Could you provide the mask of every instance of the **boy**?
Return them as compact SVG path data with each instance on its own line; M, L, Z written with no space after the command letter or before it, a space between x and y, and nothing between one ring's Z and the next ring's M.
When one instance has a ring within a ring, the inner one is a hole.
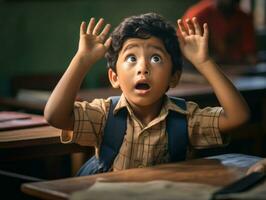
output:
M77 93L86 74L95 62L106 54L109 80L114 88L119 88L123 91L121 97L112 114L116 115L121 110L126 108L127 113L126 132L122 143L110 169L115 171L131 168L149 166L169 162L166 120L168 113L173 112L186 116L189 141L189 146L196 148L206 148L212 146L223 145L223 140L221 134L228 130L236 127L245 122L249 116L248 108L244 100L232 84L220 70L218 66L208 56L208 26L204 23L203 32L196 19L188 20L184 23L178 19L180 49L184 55L210 83L222 107L200 109L195 102L186 102L186 108L184 109L172 102L165 94L168 89L177 85L181 72L181 55L175 29L155 12L127 18L115 29L110 37L106 40L110 27L109 23L103 28L104 22L102 18L96 23L94 18L91 18L86 31L86 25L83 21L80 28L80 38L78 50L65 73L54 90L47 103L44 113L45 117L50 124L61 129L73 130L73 134L62 133L62 142L75 142L81 145L95 146L96 152L96 158L98 158L110 104L110 99L96 99L92 102L74 102Z

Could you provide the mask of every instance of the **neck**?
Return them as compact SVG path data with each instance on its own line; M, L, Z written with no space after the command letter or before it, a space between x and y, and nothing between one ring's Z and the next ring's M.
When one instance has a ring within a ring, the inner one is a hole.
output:
M163 101L163 98L162 98L150 105L144 106L134 105L136 104L130 103L130 105L131 107L135 116L141 121L143 125L147 126L152 120L158 116L161 110L162 105Z

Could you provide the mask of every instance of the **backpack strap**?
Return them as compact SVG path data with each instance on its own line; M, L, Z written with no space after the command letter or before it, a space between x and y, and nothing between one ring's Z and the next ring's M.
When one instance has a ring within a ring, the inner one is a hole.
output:
M117 114L113 116L113 111L117 104L121 96L115 96L111 98L110 106L108 114L104 131L103 139L100 150L99 159L94 156L90 159L82 166L76 176L81 176L95 174L108 171L112 165L115 158L118 154L123 141L127 126L126 119L127 121L127 110L123 109L119 110ZM166 122L166 128L168 135L168 146L170 157L170 162L174 162L181 161L185 160L186 156L186 152L188 144L188 139L187 122L186 115L181 114L173 111L170 111L167 117ZM178 106L185 110L186 110L186 103L184 99L170 97L171 100Z
M120 96L114 96L109 98L111 99L111 100L108 114L104 131L103 140L100 149L99 160L104 163L104 165L108 167L108 169L111 167L115 158L118 154L123 141L126 130L127 122L126 124L127 118L127 109L120 109L116 115L113 114L114 109L116 106L120 98Z
M189 141L188 138L187 120L186 115L176 112L173 111L169 111L166 122L166 128L168 135L168 148L170 156L170 162L184 161L186 158L187 149ZM185 110L186 110L186 104L185 100L180 98L170 97L171 101L175 103L178 106Z
M113 111L117 104L121 96L112 96L109 111L104 132L103 141L101 146L99 159L109 169L112 165L115 158L118 154L123 141L127 126L126 120L127 120L127 109L122 109L115 115L113 115ZM166 121L166 128L168 135L168 146L170 157L170 162L184 161L186 158L187 149L189 141L188 138L187 120L186 115L173 111L169 111ZM184 110L186 110L186 103L184 99L173 97L169 97L171 101ZM113 134L115 129L115 133L117 134Z
M120 147L121 147L126 130L127 110L123 109L119 110L117 114L113 115L114 108L115 108L121 96L110 97L111 100L108 115L106 121L103 137L102 143L100 148L99 159L94 156L84 163L75 176L80 176L91 175L95 174L109 171L117 154L118 154Z

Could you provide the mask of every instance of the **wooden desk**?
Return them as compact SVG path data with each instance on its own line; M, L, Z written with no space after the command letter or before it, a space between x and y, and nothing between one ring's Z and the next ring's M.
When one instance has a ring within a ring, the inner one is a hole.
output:
M227 154L215 158L199 159L182 162L171 164L160 165L148 168L139 168L101 174L91 176L77 177L40 182L30 183L23 184L21 188L24 193L43 199L65 199L69 198L70 194L76 191L88 188L94 184L97 178L104 178L108 182L143 182L155 180L167 180L179 182L184 182L203 183L218 186L224 186L244 176L247 168L260 158L256 158L238 154Z
M6 148L15 148L19 147L32 146L50 144L55 144L60 142L60 134L61 130L50 126L40 126L42 127L37 127L27 128L12 130L0 131L0 147L1 149Z
M64 154L84 151L88 151L88 149L75 144L62 144L60 140L60 134L61 130L55 128L50 126L43 126L41 127L27 128L15 130L0 131L0 163L6 161L18 160L45 156L56 155L60 155Z
M190 82L186 81L188 82L182 82L175 88L170 89L167 93L167 94L183 98L191 98L196 99L197 97L214 95L213 91L211 87L208 83L201 82L201 83ZM266 95L266 77L255 76L253 77L236 77L232 78L232 81L237 89L242 93L256 94L260 93L264 94L265 97Z

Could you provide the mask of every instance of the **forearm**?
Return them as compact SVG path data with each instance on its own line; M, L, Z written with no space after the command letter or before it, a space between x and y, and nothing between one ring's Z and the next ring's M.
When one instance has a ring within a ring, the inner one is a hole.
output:
M220 131L225 131L236 127L247 121L249 117L249 110L247 105L244 99L231 82L223 73L215 63L209 58L208 51L208 42L209 34L208 27L206 23L203 26L203 33L196 18L191 19L193 20L187 19L186 21L187 27L185 27L182 21L178 19L178 24L181 35L179 36L180 46L181 50L185 56L197 69L208 81L213 88L218 100L225 111L219 116L219 127Z
M240 94L232 83L214 62L210 58L206 62L201 64L201 66L197 67L205 78L206 78L212 87L221 106L223 107L224 111L221 115L219 119L219 127L221 131L225 131L231 129L240 125L248 120L249 116L249 110L247 105L244 99L241 94Z
M53 91L45 107L44 114L47 121L52 125L58 128L67 129L73 129L74 121L74 112L73 114L74 103L77 94L80 88L82 82L88 70L92 64L85 59L82 55L76 54L72 60L68 68L62 77Z
M72 60L68 68L55 88L50 97L47 103L44 111L44 115L47 121L52 125L58 128L64 129L68 129L73 130L74 124L74 102L77 94L80 88L82 82L86 74L93 64L98 60L103 57L107 50L111 44L111 38L106 39L107 34L110 30L110 25L108 24L103 27L104 23L104 19L102 17L95 25L95 18L91 18L88 27L84 21L80 24L80 34L79 47L77 53ZM101 31L102 27L104 29Z

